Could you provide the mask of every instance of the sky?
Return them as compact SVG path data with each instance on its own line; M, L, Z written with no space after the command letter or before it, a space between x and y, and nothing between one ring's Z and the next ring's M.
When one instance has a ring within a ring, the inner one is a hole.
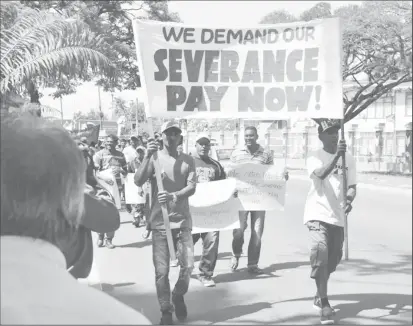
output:
M294 15L298 16L304 11L311 8L320 1L221 1L171 1L169 4L170 11L177 12L184 24L203 26L228 26L239 27L244 26L249 27L258 23L267 14L273 11L283 9ZM72 118L73 114L78 111L86 113L91 109L98 111L99 105L99 101L98 88L92 83L86 83L77 88L77 93L64 97L62 102L64 118ZM101 91L100 93L102 110L110 117L110 111L112 100L111 94ZM52 90L41 90L45 96L41 99L42 104L60 110L60 100L54 100L48 95ZM121 93L115 93L114 96L123 98L128 101L141 97L141 92L136 91L125 91ZM351 3L356 4L362 3L359 1L324 1L330 3L333 11L338 8Z

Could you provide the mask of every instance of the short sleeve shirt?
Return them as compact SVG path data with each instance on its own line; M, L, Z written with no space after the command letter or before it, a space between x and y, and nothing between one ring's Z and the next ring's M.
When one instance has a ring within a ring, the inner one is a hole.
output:
M268 165L273 165L273 158L271 152L265 149L260 145L256 152L255 152L251 154L247 148L248 147L244 147L236 149L232 152L231 157L231 162L234 163L252 163Z
M222 180L226 178L226 176L223 168L219 162L209 157L205 159L201 159L196 153L193 157L194 157L196 173L196 182L199 183Z
M305 206L304 215L304 224L311 220L315 220L338 226L344 227L344 219L343 210L341 206L344 197L343 188L343 175L342 158L340 157L333 171L323 181L313 174L315 170L319 169L333 159L334 155L321 149L310 154L307 160L307 171L312 181ZM351 154L346 153L346 160L347 182L348 186L357 185L356 165L355 161Z

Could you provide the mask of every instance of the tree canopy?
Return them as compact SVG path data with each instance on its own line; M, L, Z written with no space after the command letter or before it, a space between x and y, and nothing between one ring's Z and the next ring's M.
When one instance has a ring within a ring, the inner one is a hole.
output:
M351 88L345 89L343 99L345 111L345 122L351 120L379 98L395 89L400 84L412 81L412 4L408 1L365 1L360 5L351 4L337 9L333 14L329 3L320 2L310 9L302 13L299 17L295 17L284 11L276 11L264 16L260 23L282 23L294 21L309 21L315 19L333 17L340 17L343 25L343 81L355 85Z

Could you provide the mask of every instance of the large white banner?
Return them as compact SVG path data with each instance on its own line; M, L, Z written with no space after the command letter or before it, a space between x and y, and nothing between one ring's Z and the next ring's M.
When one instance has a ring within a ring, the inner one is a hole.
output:
M264 211L273 210L283 211L284 209L286 189L286 182L284 178L284 168L281 168L274 165L265 165L250 163L230 165L226 170L227 172L227 176L235 179L237 183L236 187L238 191L238 197L240 200L243 210L266 210Z
M264 119L311 118L343 118L341 60L341 39L340 22L337 17L314 21L272 25L260 25L250 28L226 28L212 27L204 28L176 23L134 20L133 24L141 82L146 94L144 101L147 116L167 118L259 118Z
M227 179L225 180L201 183L197 184L197 189L194 195L189 198L189 202L193 225L192 233L200 233L221 230L232 230L240 227L239 216L238 212L243 209L239 199L234 197L237 183L235 179Z

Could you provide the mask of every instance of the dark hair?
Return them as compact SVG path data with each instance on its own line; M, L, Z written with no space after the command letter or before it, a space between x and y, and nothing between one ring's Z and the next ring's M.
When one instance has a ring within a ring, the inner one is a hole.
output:
M114 141L118 141L118 137L117 136L113 134L109 134L106 138L109 138L113 140Z
M248 131L246 130L251 130L255 132L256 135L258 135L258 132L256 127L252 126L247 126L246 128L245 126L244 132Z
M122 138L121 137L120 142L126 142L126 139Z
M97 144L93 141L91 141L90 145L91 147L95 147L96 145Z

